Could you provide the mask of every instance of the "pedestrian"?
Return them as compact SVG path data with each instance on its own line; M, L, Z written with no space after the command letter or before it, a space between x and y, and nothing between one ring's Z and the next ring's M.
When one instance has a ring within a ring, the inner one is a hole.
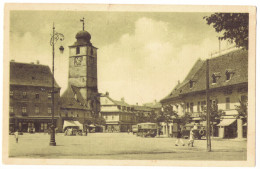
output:
M130 131L128 128L128 133L129 135Z
M88 134L88 129L86 129L85 134L86 132L86 137Z
M191 145L192 148L194 145L194 136L195 138L194 133L194 129L193 127L190 131L190 137L189 141L188 146Z
M14 135L16 139L16 143L18 143L18 137L19 133L17 129L15 133L14 134Z
M175 146L178 146L178 143L181 142L183 147L184 145L185 147L185 145L182 139L182 133L181 129L178 129L177 134L177 139L175 143Z

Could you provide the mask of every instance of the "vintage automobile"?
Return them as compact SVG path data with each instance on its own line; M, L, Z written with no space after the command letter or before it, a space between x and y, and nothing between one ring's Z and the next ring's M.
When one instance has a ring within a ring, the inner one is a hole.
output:
M137 125L137 131L136 135L142 137L155 137L157 134L158 125L155 123L140 123L138 124Z
M188 123L190 124L187 124L183 127L182 132L182 137L186 139L188 139L190 136L190 130L194 129L193 130L195 139L201 139L201 138L206 136L206 129L205 131L206 127L205 126L198 124L194 124Z

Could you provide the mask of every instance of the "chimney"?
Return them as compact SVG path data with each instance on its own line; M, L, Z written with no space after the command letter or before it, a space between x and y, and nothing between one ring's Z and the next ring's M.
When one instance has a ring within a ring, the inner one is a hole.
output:
M138 102L136 104L138 107Z
M109 96L109 92L106 92L106 96Z
M40 64L40 61L38 60L35 62L38 64Z
M15 62L14 58L13 60L12 58L11 62Z
M125 100L123 96L121 99L122 102L125 102Z

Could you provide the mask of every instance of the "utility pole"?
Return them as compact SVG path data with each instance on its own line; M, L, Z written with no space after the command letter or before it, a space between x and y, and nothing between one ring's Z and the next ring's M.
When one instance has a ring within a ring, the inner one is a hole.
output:
M207 131L206 135L207 139L207 151L210 152L211 150L211 145L210 130L210 106L209 91L209 59L207 59L206 62L206 100L207 110L206 114L207 112L206 116L207 128L206 132Z

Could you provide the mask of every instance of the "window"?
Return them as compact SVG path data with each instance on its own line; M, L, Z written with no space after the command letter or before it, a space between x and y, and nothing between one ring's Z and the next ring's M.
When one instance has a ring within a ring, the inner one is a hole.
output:
M68 112L65 112L65 117L68 117Z
M189 112L189 103L187 103L186 106L186 112Z
M226 80L230 80L230 76L231 77L229 72L226 72Z
M76 47L76 54L80 54L80 47Z
M190 103L190 112L193 113L193 103Z
M14 93L12 92L14 91L10 91L10 97L12 98Z
M22 95L23 98L27 98L27 92L23 92Z
M114 115L112 115L112 120L114 120Z
M48 113L51 114L52 112L52 111L51 107L48 107Z
M91 48L91 55L93 55L93 48Z
M39 93L36 93L35 96L36 99L39 99Z
M77 114L76 117L79 117L79 114Z
M51 99L52 97L52 93L48 93L48 99Z
M22 107L22 113L26 113L27 112L27 108L26 107Z
M216 77L215 76L211 77L213 78L212 83L216 83Z
M9 112L12 113L14 112L14 110L13 106L10 106L9 108Z
M200 101L198 101L197 108L197 112L200 112Z
M206 105L206 101L202 101L201 104L201 111L204 111L204 109Z
M226 99L226 109L229 110L230 108L230 98L228 96Z
M37 105L35 108L35 113L38 114L39 112L39 107Z
M190 88L194 87L193 86L193 82L194 83L191 79L189 83L190 83Z

